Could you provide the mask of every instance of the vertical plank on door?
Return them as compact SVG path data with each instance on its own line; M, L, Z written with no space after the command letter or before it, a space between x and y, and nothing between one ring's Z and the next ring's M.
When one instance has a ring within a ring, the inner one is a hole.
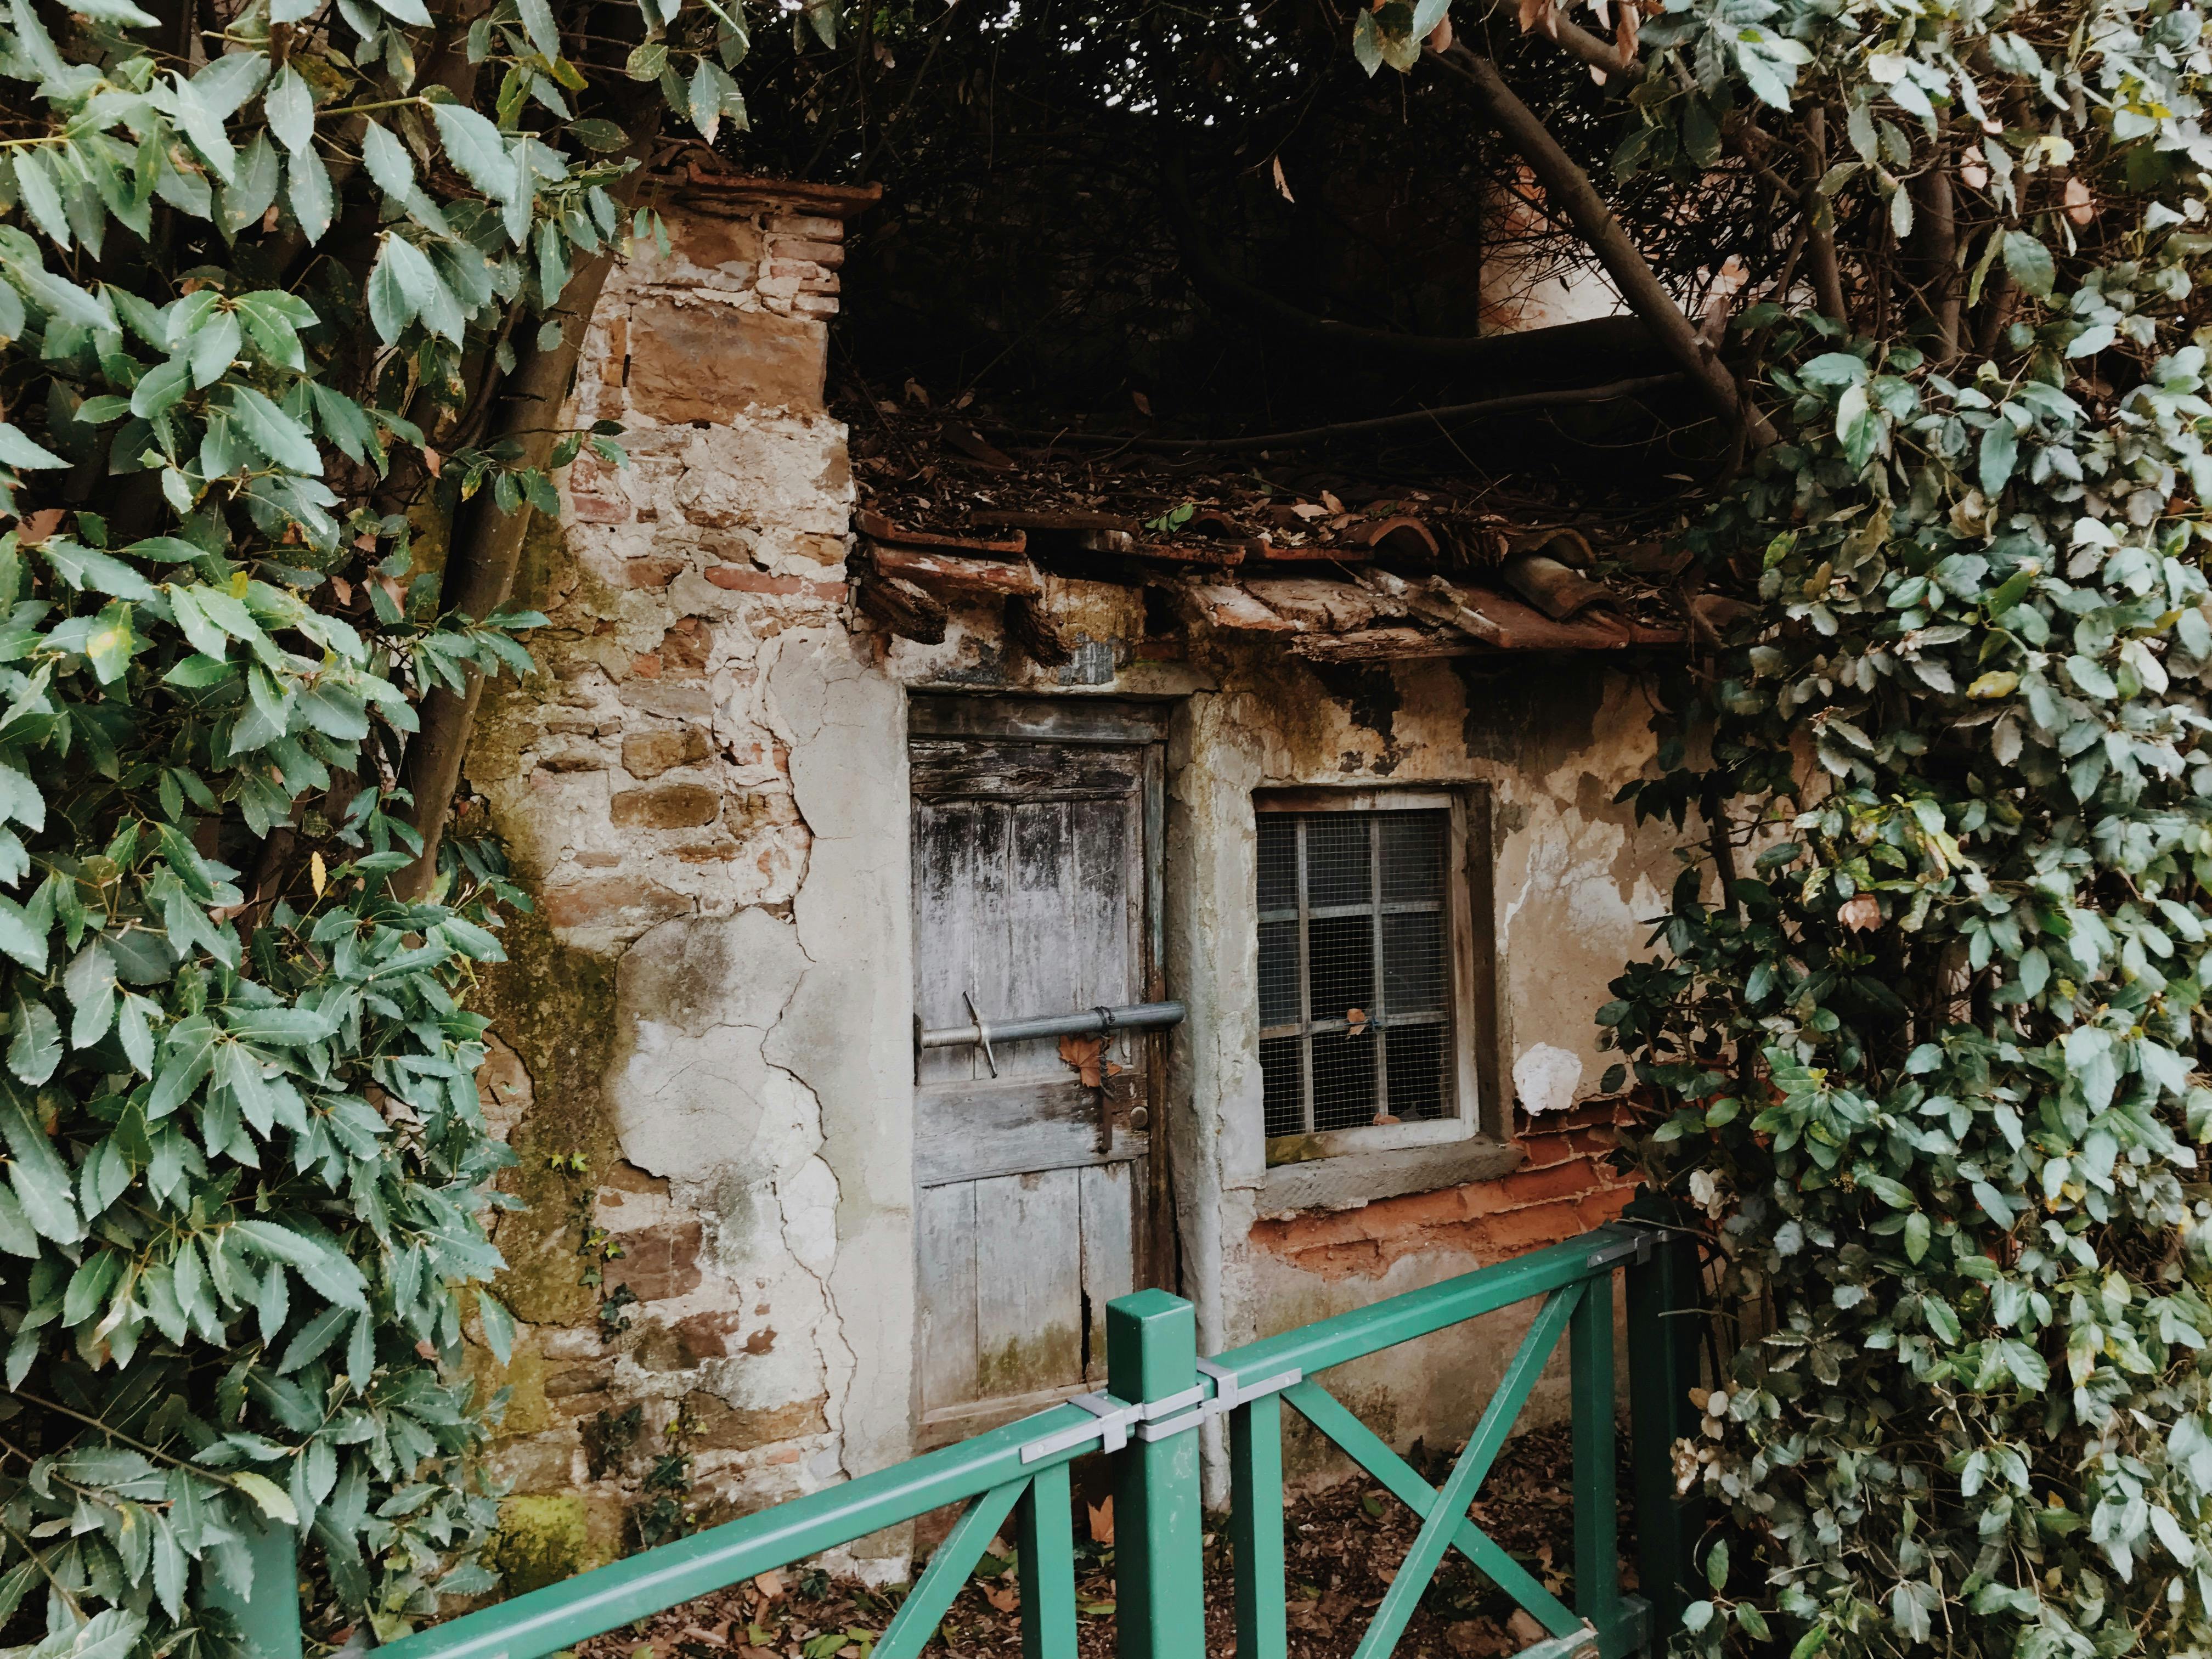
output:
M920 1347L924 1358L922 1388L924 1411L961 1404L977 1397L980 1372L977 1342L976 1249L975 1183L962 1182L921 1189L918 1195L918 1239L920 1262Z
M1081 950L1070 948L1070 916L1075 902L1076 860L1073 846L1072 812L1077 804L1049 799L1016 802L1010 809L1009 879L1000 900L1000 925L1006 930L1004 951L997 963L1000 1005L1008 1018L1063 1012L1078 1006ZM1068 1074L1053 1041L1011 1044L1000 1057L1000 1074L1062 1079Z
M1137 939L1128 922L1129 888L1125 865L1132 836L1133 799L1126 799L1077 803L1071 832L1079 881L1071 898L1068 924L1074 952L1084 963L1082 991L1071 1006L1117 1006L1139 1000L1139 971ZM1126 1067L1132 1058L1128 1036L1123 1032L1108 1044L1109 1056Z
M957 800L915 803L913 861L915 1015L925 1025L942 1027L964 1024L967 1017L963 993L972 986L976 954L975 896L979 885L978 857L989 837L984 820L999 809L989 804ZM924 1085L967 1079L981 1074L981 1059L972 1048L931 1050L920 1057L916 1080Z
M1106 1309L1109 1302L1137 1288L1135 1200L1146 1186L1145 1159L1080 1169L1082 1289L1089 1322L1087 1381L1103 1381L1106 1374Z
M1064 1169L975 1182L974 1255L980 1398L1072 1386L1082 1377L1079 1170Z

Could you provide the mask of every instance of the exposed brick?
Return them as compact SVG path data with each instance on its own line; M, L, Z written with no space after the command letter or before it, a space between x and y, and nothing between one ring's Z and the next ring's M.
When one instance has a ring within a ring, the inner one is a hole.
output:
M603 769L605 759L596 749L569 747L541 757L538 763L543 770L558 773L572 773Z
M623 1254L618 1261L609 1264L607 1276L626 1285L641 1301L650 1302L684 1295L703 1282L698 1261L703 1241L702 1224L695 1220L682 1220L613 1236Z
M1484 1255L1492 1261L1515 1255L1571 1238L1586 1230L1573 1200L1564 1199L1507 1211L1486 1218L1480 1226Z
M770 260L806 261L823 267L835 268L843 264L845 251L841 243L776 235L768 244Z
M811 317L824 318L838 314L841 309L840 301L833 295L802 293L793 298L793 306L795 311Z
M1383 1238L1424 1229L1455 1224L1465 1218L1461 1188L1449 1188L1428 1193L1410 1194L1369 1205L1354 1213L1366 1220L1368 1237Z
M1577 1209L1581 1225L1585 1229L1593 1228L1618 1218L1639 1188L1637 1183L1625 1183L1620 1186L1587 1195L1577 1203Z
M793 214L771 216L766 222L766 229L773 236L792 235L835 242L842 240L845 228L841 221L823 216Z
M613 1379L615 1366L611 1359L574 1366L548 1373L544 1381L544 1392L549 1399L561 1399L598 1391L606 1388Z
M698 764L708 759L712 750L706 733L696 727L687 726L683 728L641 731L626 734L621 748L623 769L638 779L650 779L676 767Z
M633 677L648 679L659 679L663 665L661 659L657 653L644 653L635 655L629 672Z
M611 524L628 522L631 515L628 504L580 493L571 493L571 510L578 520L587 523Z
M835 278L830 278L823 267L807 260L781 260L770 264L768 273L774 277L792 279L801 283L830 280L834 285ZM817 289L814 291L834 291L830 290Z
M695 784L676 784L615 793L610 803L610 817L617 827L651 829L696 828L713 822L720 811L720 796L715 790Z
M624 580L633 588L653 590L665 589L685 568L686 561L672 558L641 558L628 562L623 568Z
M544 896L548 921L556 927L643 927L692 911L692 900L649 879L635 875L589 878L549 886Z
M775 1445L805 1435L826 1432L826 1396L764 1408L732 1407L714 1395L702 1391L690 1395L686 1413L694 1427L687 1443L701 1450L750 1450Z
M697 212L667 216L672 252L682 260L706 269L742 268L760 259L763 238L750 220L720 218Z
M821 409L827 356L827 334L816 322L718 306L684 306L655 300L635 307L631 315L629 402L641 415L672 425L696 421L726 424L752 404L778 404L810 410Z
M679 619L665 632L659 651L664 671L683 678L696 678L702 674L713 648L714 636L711 629L699 617L688 617Z
M1494 1183L1505 1195L1505 1207L1514 1207L1559 1198L1579 1195L1602 1182L1602 1175L1584 1159L1546 1167L1516 1170Z
M734 840L722 839L710 842L683 844L668 849L670 854L684 863L695 865L725 862L738 857L744 848Z
M738 1350L736 1340L744 1316L735 1310L721 1310L697 1314L675 1322L671 1330L677 1344L679 1362L689 1368L709 1359L724 1358Z
M726 590L787 596L806 595L834 602L842 602L847 593L846 584L784 575L732 565L710 567L704 574L708 581Z
M1520 1137L1517 1143L1524 1150L1529 1165L1539 1166L1559 1163L1578 1155L1570 1136L1531 1134Z

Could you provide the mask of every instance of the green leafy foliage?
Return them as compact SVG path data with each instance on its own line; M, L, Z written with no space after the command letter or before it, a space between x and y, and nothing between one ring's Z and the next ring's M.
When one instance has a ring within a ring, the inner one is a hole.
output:
M0 1605L16 1659L229 1651L236 1632L208 1597L290 1595L253 1580L247 1540L263 1526L297 1527L329 1626L363 1619L383 1638L495 1580L471 1558L496 1510L471 1463L498 1407L462 1380L465 1338L505 1361L514 1323L482 1286L501 1266L483 1224L507 1150L488 1134L476 1101L484 1021L462 1006L476 964L499 961L498 912L524 901L489 846L452 842L427 894L393 884L422 849L397 780L424 696L531 664L514 635L540 618L453 613L422 547L459 550L494 515L558 507L549 474L586 442L619 460L611 431L544 439L499 414L501 389L534 352L573 352L581 328L542 322L583 268L654 223L623 201L661 104L705 130L743 114L726 72L745 49L738 14L718 3L556 9L534 0L432 15L419 0L232 0L145 11L123 0L45 10L21 0L0 15L0 347L9 416L1 428L0 742ZM627 35L658 56L657 87L589 70L595 41Z
M2208 70L2195 11L2161 6L1837 8L1674 4L1643 30L1660 64L1632 90L1626 165L1677 165L1759 104L1824 108L1846 149L1816 179L1827 220L1875 230L1839 247L1852 292L1843 319L1786 289L1741 319L1786 432L1686 534L1709 583L1746 601L1744 617L1674 690L1662 775L1626 791L1642 817L1723 812L1735 833L1726 869L1687 865L1649 962L1630 968L1601 1018L1662 1115L1643 1151L1652 1176L1709 1221L1742 1337L1679 1471L1717 1514L1683 1639L1702 1652L2069 1655L2196 1652L2212 1639L2212 1200L2200 1170L2212 1109L2200 1066L2212 936L2212 604L2203 568L2212 412L2195 298L2208 247L2197 112ZM1962 204L1946 265L1905 267L1916 208L1940 173Z
M1708 1230L1738 1340L1677 1463L1683 1490L1707 1498L1702 1590L1675 1639L1702 1654L2088 1656L2201 1653L2212 1641L2212 1190L2202 1174L2212 1113L2202 1055L2212 958L2212 602L2204 569L2212 423L2202 301L2212 183L2200 120L2212 66L2196 9L2100 0L2042 7L1662 0L1622 32L1650 57L1612 89L1627 131L1615 165L1695 184L1717 167L1749 170L1777 207L1777 255L1739 329L1738 362L1783 431L1682 534L1727 623L1668 690L1659 774L1624 791L1641 819L1705 820L1646 962L1630 966L1600 1018L1657 1114L1641 1150L1649 1174ZM1826 244L1830 285L1798 255Z

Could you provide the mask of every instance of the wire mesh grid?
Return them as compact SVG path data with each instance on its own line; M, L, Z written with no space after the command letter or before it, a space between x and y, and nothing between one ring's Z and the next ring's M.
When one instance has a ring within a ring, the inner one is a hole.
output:
M1259 815L1259 969L1265 1127L1269 1137L1445 1116L1452 1108L1447 878L1449 813L1443 810L1263 813Z

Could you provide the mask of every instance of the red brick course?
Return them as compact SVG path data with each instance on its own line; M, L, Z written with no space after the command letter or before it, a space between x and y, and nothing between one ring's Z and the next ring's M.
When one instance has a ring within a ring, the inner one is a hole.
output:
M1523 1166L1503 1178L1378 1200L1353 1210L1310 1212L1262 1221L1252 1230L1255 1245L1304 1270L1328 1279L1378 1277L1407 1255L1442 1253L1466 1255L1468 1267L1486 1265L1571 1238L1617 1217L1636 1190L1636 1180L1613 1169L1607 1158L1616 1146L1614 1125L1625 1120L1624 1106L1598 1101L1535 1121L1519 1114L1516 1139L1528 1155Z

